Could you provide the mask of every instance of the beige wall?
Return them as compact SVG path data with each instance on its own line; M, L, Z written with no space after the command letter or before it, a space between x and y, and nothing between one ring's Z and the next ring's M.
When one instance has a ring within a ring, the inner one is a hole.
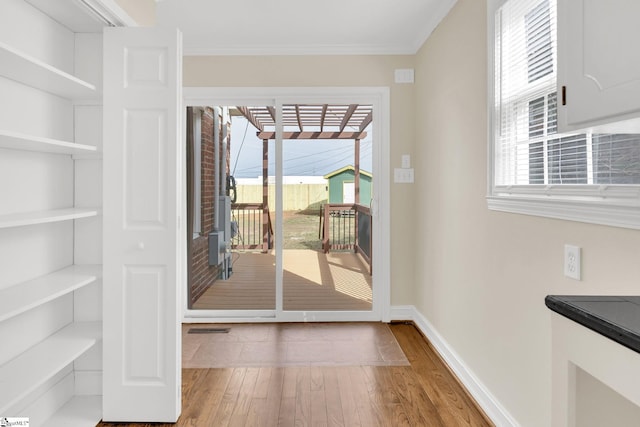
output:
M414 256L417 307L490 391L522 426L550 426L551 353L550 314L543 302L546 294L638 294L640 290L640 231L488 211L486 201L487 137L486 2L479 0L458 0L456 6L435 31L416 56L416 89L415 154L417 211L423 212L413 250L406 250L406 256ZM563 246L566 242L582 247L583 280L579 282L563 277Z
M116 3L124 10L141 26L153 26L156 21L155 15L156 15L156 0L116 0Z
M391 87L391 168L400 166L400 155L412 154L414 149L414 85L397 85L393 83L394 69L414 67L414 56L226 56L195 56L184 58L184 85L188 87L317 87L380 86ZM412 252L406 245L413 240L414 232L410 224L414 221L412 203L415 185L391 184L391 200L383 202L391 203L391 300L393 305L411 304L414 296L414 285Z

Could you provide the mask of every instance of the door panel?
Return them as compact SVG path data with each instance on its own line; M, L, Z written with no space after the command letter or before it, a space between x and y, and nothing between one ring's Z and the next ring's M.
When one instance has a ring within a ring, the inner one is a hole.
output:
M183 216L181 194L183 150L179 122L181 91L181 34L175 29L110 28L105 30L104 41L104 274L103 278L104 310L104 346L103 417L104 421L175 422L181 411L181 333L180 286L184 286L180 221Z

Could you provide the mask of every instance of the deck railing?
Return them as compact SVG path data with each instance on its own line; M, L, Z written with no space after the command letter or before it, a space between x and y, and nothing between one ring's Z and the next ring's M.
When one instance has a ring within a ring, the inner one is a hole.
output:
M273 229L270 216L269 209L260 203L236 203L232 205L232 216L231 220L236 222L237 226L237 231L236 235L232 240L232 249L249 249L260 250L265 252L273 247Z
M369 265L371 270L371 226L372 226L370 209L364 206L355 204L325 204L322 209L321 216L322 220L321 235L323 252L327 253L331 250L351 250L360 254Z

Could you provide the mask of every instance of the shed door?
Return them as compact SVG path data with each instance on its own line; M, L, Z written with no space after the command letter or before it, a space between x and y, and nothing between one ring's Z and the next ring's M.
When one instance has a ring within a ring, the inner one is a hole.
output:
M355 203L355 183L353 182L343 182L343 203L346 204L351 204Z

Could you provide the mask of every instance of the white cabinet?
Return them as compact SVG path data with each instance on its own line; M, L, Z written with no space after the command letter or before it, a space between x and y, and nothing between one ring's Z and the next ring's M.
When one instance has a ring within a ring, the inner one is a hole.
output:
M100 88L102 84L101 42L102 23L97 22L73 0L40 1L28 0L2 0L0 21L0 118L0 343L0 417L29 417L31 426L93 426L100 420L102 412L102 283L102 191L102 113ZM88 23L80 27L66 20L65 16Z
M558 0L558 99L562 100L559 110L559 127L562 132L640 117L640 56L637 51L637 47L640 42L640 26L637 21L640 16L640 0Z

